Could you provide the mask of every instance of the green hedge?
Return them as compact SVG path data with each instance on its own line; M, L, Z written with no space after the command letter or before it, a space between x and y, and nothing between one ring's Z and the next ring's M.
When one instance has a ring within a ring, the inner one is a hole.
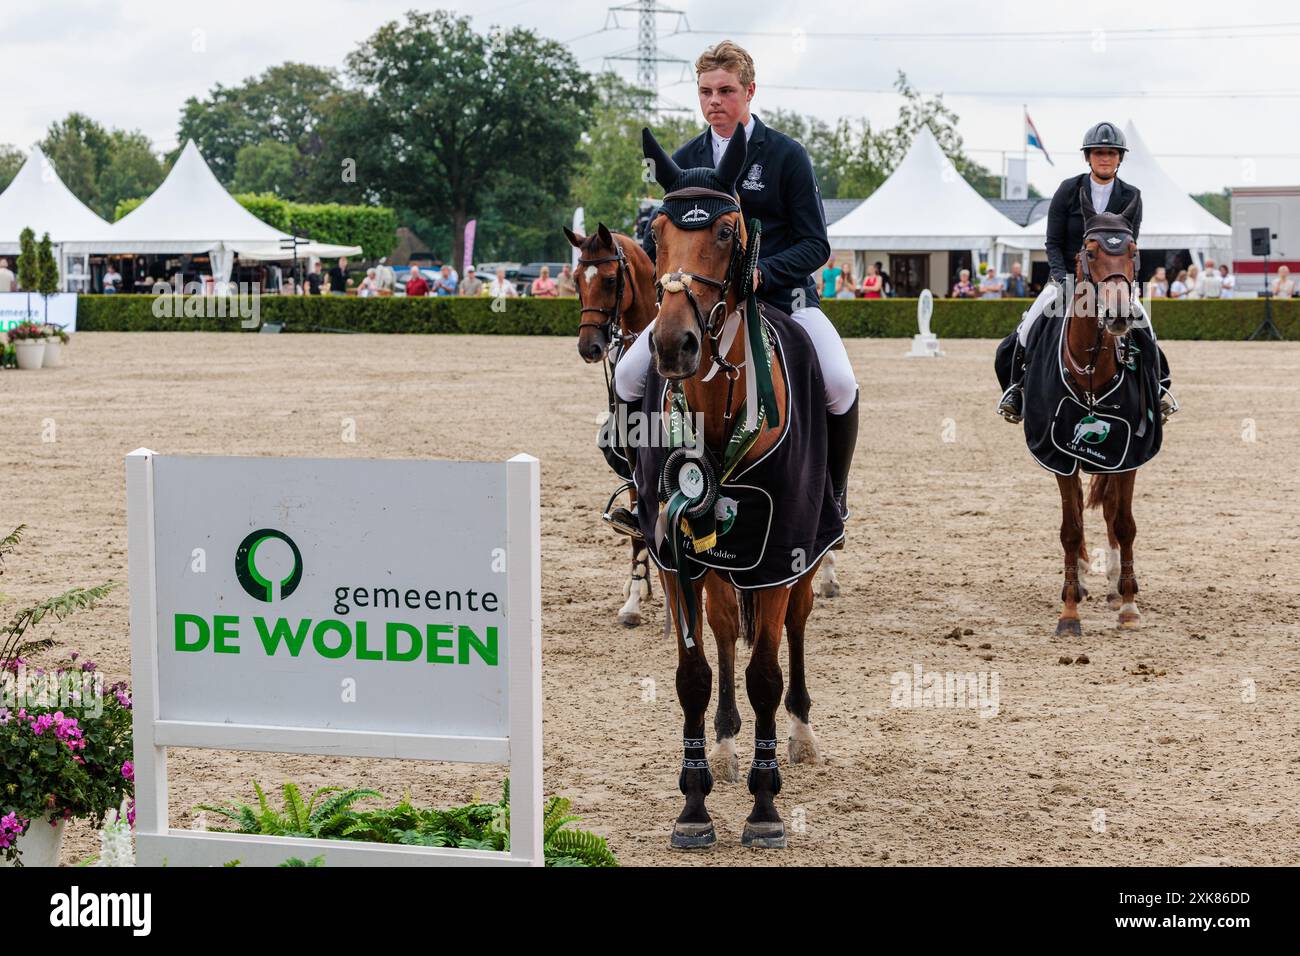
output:
M489 298L428 297L419 299L312 296L287 297L269 296L259 299L260 315L263 322L283 323L286 333L328 330L356 332L577 335L579 317L575 299L509 298L502 312L494 312ZM1174 301L1158 300L1151 308L1159 335L1166 339L1244 339L1263 321L1265 301L1256 299ZM238 331L242 323L231 309L226 317L191 316L155 317L154 296L123 295L84 295L79 298L77 327L84 331ZM1030 300L936 300L931 329L941 338L1000 338L1013 330ZM909 337L916 333L916 299L887 299L875 301L827 300L822 307L845 337ZM1273 319L1287 339L1300 339L1300 301L1273 302ZM215 300L188 300L215 307Z

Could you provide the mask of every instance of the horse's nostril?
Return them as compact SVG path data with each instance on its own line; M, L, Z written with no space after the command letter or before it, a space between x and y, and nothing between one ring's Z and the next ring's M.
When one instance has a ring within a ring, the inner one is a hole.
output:
M684 355L688 357L693 356L699 352L699 342L697 338L694 334L687 334L684 338L681 346L681 350Z

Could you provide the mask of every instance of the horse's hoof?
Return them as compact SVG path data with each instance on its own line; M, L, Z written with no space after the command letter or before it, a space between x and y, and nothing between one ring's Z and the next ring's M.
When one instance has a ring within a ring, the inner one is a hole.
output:
M1130 630L1137 629L1140 625L1140 615L1135 614L1129 615L1121 613L1117 623L1117 627L1122 630Z
M730 784L738 783L740 781L739 762L738 755L733 752L720 751L716 746L714 750L709 756L709 764L715 780Z
M674 849L705 849L714 845L716 841L716 831L712 822L699 823L679 822L674 823L670 846Z
M1061 618L1058 622L1055 632L1056 636L1081 636L1082 632L1081 623L1079 619L1075 618Z
M640 626L642 622L642 617L640 613L636 613L629 612L618 614L618 621L624 628L634 628Z
M805 763L810 764L818 764L822 762L815 740L791 737L788 741L788 750L789 760L791 764Z
M1122 604L1122 597L1117 593L1112 593L1107 595L1107 605L1110 610L1119 610Z
M787 846L785 829L783 822L779 821L771 822L746 823L742 835L742 846L747 848L760 849L783 849Z
M828 579L823 579L821 589L821 596L825 598L833 598L838 596L841 590L840 585L835 581Z

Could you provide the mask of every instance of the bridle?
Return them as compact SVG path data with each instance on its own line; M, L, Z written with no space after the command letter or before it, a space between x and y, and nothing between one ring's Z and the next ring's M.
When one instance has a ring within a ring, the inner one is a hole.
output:
M747 288L746 278L752 275L753 264L757 261L758 242L756 236L752 238L748 249L740 240L740 229L733 231L730 256L725 274L721 279L685 270L678 270L666 273L656 279L657 302L661 305L665 293L684 293L690 305L702 340L707 337L716 344L724 324L727 296L732 286L739 278L742 291ZM698 198L722 199L730 205L720 212L741 211L735 196L706 187L692 186L669 192L663 198L664 203L677 199ZM716 289L718 293L718 300L706 316L692 287L696 283ZM714 349L715 362L726 367L725 356L720 359Z
M614 301L612 307L585 306L582 302L581 283L575 282L580 305L580 316L590 312L605 316L604 322L582 321L579 326L579 333L584 328L593 328L604 332L608 344L607 353L621 354L625 346L630 344L637 337L637 333L624 330L621 322L622 304L625 288L631 284L631 291L628 306L632 307L635 301L635 285L630 282L630 270L621 244L615 237L613 241L614 255L590 258L580 257L577 261L577 266L594 266L609 262L616 262L616 283Z
M1075 318L1074 301L1086 290L1091 290L1092 300L1095 304L1097 333L1095 343L1086 351L1092 360L1085 366L1080 368L1067 345L1064 351L1066 361L1076 373L1087 376L1089 385L1087 395L1090 409L1096 392L1095 374L1106 333L1106 315L1101 308L1100 286L1114 279L1121 279L1130 285L1130 303L1138 293L1140 266L1140 250L1135 249L1128 260L1133 262L1133 279L1122 271L1113 272L1099 279L1093 279L1090 267L1092 257L1087 244L1090 239L1098 241L1104 247L1108 238L1121 237L1126 249L1133 240L1132 231L1109 225L1099 225L1086 229L1077 258L1080 273L1079 288L1071 297L1067 322ZM1131 347L1126 335L1115 338L1117 364L1125 365L1127 361L1121 351L1121 347L1126 351Z

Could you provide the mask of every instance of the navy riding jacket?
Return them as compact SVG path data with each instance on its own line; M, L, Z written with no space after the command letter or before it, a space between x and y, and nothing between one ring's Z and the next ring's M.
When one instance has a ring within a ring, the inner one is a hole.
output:
M830 249L819 188L809 158L803 146L789 136L768 127L755 115L752 135L747 144L745 167L737 187L745 219L758 218L762 224L758 266L762 276L756 297L789 314L801 307L818 305L819 299L812 275L828 261ZM674 152L673 160L682 168L714 167L711 129L707 129ZM642 246L653 261L655 257L653 231L647 230Z

